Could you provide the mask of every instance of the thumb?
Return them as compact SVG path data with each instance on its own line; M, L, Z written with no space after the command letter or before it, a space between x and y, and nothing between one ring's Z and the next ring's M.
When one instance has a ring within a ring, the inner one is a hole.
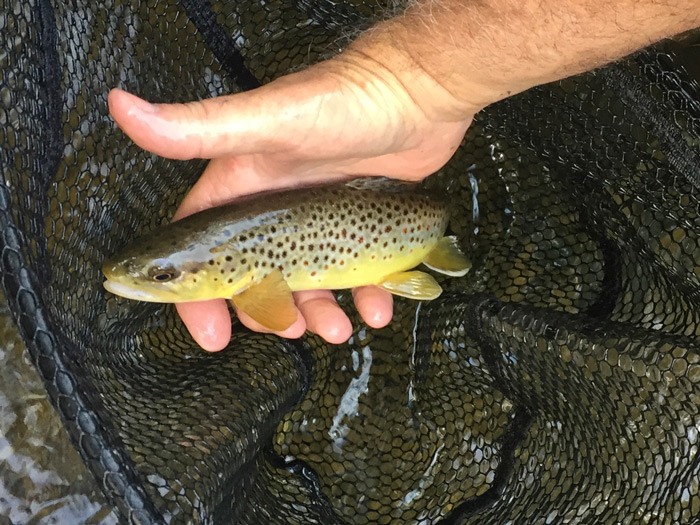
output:
M181 104L152 104L136 96L119 89L113 89L109 94L108 101L110 113L123 131L137 144L145 149L162 156L175 159L209 158L269 151L281 152L293 148L298 143L300 135L313 125L313 116L319 111L319 82L286 82L272 83L251 91Z

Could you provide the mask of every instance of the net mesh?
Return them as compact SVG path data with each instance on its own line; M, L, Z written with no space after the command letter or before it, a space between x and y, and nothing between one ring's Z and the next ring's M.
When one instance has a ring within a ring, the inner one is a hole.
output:
M117 85L153 101L184 101L248 89L335 52L350 35L392 12L396 5L371 1L207 2L203 0L106 2L9 2L0 13L0 171L0 216L3 286L32 358L76 446L112 504L130 523L413 523L417 524L648 523L700 523L700 358L697 341L700 325L700 230L697 197L700 180L700 93L671 48L650 49L602 70L529 91L482 111L452 162L424 184L454 195L452 229L473 258L474 268L466 278L440 280L447 293L429 304L397 300L395 320L383 330L367 330L356 316L347 293L337 295L357 327L349 343L333 348L312 335L295 342L248 332L236 324L229 349L207 355L195 346L171 307L121 300L102 291L100 264L133 236L164 223L205 166L202 161L175 162L143 152L116 130L106 110L107 89Z

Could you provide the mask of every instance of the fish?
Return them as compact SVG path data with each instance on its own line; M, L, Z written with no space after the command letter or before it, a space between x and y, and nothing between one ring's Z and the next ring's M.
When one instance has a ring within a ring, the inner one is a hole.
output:
M205 210L165 225L138 239L103 263L104 287L108 292L128 299L151 302L174 303L224 298L263 326L274 331L282 331L295 323L297 314L292 292L315 289L339 290L368 285L376 285L396 295L418 300L433 300L441 294L442 288L429 273L413 269L422 264L435 271L452 276L466 275L472 264L461 250L455 237L445 235L449 220L448 208L443 200L428 192L403 187L388 189L369 184L338 184L259 193L240 198L229 204Z

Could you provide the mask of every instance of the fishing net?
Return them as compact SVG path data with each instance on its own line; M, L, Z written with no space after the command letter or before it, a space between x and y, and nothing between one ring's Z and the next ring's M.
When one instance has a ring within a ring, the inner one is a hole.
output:
M111 503L131 523L365 524L700 523L700 353L700 223L697 198L700 179L700 95L669 46L647 50L608 68L529 91L482 112L452 162L425 184L449 193L455 206L451 228L475 264L466 278L440 280L447 292L430 304L397 300L395 321L383 330L368 330L356 317L346 292L338 295L357 326L349 344L331 347L312 335L295 342L249 332L236 324L230 347L218 354L206 354L195 346L171 307L123 300L103 292L100 264L133 236L166 222L205 164L160 159L137 148L112 124L105 107L107 90L118 85L153 101L185 101L248 89L338 51L351 35L389 13L388 6L369 0L207 2L203 0L108 2L7 2L0 11L0 133L2 282L12 310L48 392L77 448Z

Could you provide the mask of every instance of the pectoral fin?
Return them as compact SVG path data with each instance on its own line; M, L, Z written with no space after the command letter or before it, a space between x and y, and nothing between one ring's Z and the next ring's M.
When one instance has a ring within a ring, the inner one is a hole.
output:
M393 274L387 277L379 286L393 294L417 300L431 300L436 298L441 294L442 289L432 276L426 273L418 271L410 271Z
M450 236L441 238L435 247L422 262L429 268L441 273L452 276L463 276L471 269L471 262L460 250L456 237Z
M279 270L275 270L258 283L251 286L239 294L235 295L231 299L236 308L243 312L268 329L275 331L285 330L295 322L297 317L297 311L291 291Z

